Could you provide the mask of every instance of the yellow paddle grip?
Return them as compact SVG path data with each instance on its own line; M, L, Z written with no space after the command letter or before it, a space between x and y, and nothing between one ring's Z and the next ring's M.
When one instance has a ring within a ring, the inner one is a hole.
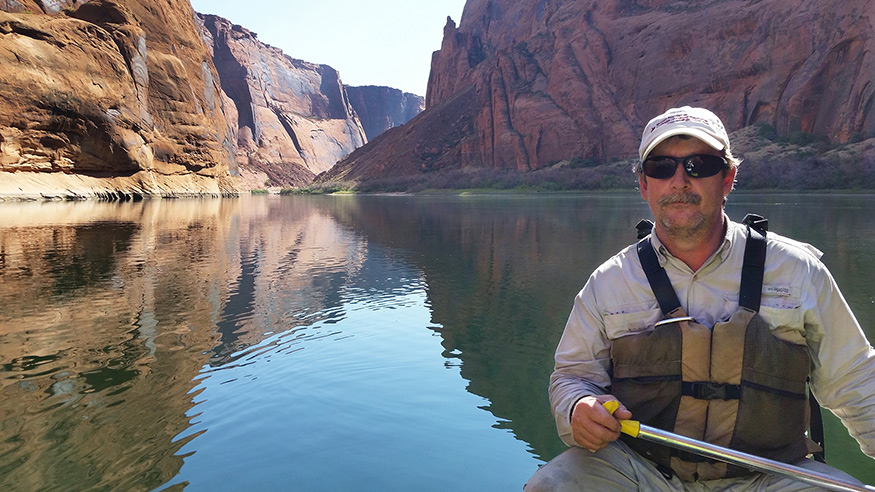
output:
M620 420L621 428L621 432L634 437L638 437L640 430L640 422L633 420ZM615 400L611 400L604 403L603 405L612 415L619 407L619 402Z

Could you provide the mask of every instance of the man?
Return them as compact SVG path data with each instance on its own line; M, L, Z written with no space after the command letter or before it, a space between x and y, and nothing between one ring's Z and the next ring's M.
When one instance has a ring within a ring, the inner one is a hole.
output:
M674 108L650 121L643 133L636 170L642 198L648 203L655 221L651 235L600 265L577 296L556 353L549 394L560 437L571 448L541 468L524 487L527 492L554 490L811 490L812 486L786 478L750 472L630 438L620 439L620 419L634 418L646 424L754 454L791 463L855 483L854 478L806 456L819 450L806 436L809 414L805 382L821 404L839 416L866 454L875 458L875 354L815 248L754 227L730 221L723 211L726 198L733 188L739 161L732 156L729 139L720 119L705 108ZM611 416L602 403L619 399L620 408Z

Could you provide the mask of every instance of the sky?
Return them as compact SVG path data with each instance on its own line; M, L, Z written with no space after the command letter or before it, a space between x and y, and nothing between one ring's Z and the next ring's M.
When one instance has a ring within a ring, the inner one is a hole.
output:
M392 87L425 97L432 53L440 48L447 15L459 25L465 0L190 0L195 11L205 14L216 14L257 34L260 41L280 49L288 56L310 62L328 65L339 71L342 82L349 86L375 85Z

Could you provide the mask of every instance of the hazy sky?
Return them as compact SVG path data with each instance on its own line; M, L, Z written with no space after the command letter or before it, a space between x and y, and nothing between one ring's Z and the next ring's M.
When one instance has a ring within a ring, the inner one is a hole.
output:
M447 16L459 24L465 0L191 0L192 7L199 13L219 15L256 33L260 41L280 49L288 56L310 62L328 65L339 71L343 83L352 86L371 85L390 86L425 97L432 52L440 48Z

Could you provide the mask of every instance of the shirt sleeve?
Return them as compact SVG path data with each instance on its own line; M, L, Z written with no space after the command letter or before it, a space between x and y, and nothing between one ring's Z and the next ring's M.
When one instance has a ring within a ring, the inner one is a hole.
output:
M610 345L605 334L604 325L598 312L592 286L592 277L585 287L575 298L573 307L555 354L555 368L550 380L549 394L551 404L560 438L569 446L576 445L572 436L570 416L573 406L581 398L585 396L605 394L610 382L609 372L610 362Z
M875 459L875 351L868 340L830 273L820 261L814 259L811 263L810 284L803 292L804 319L806 336L812 359L811 389L820 404L838 416L851 435L857 440L863 453Z

